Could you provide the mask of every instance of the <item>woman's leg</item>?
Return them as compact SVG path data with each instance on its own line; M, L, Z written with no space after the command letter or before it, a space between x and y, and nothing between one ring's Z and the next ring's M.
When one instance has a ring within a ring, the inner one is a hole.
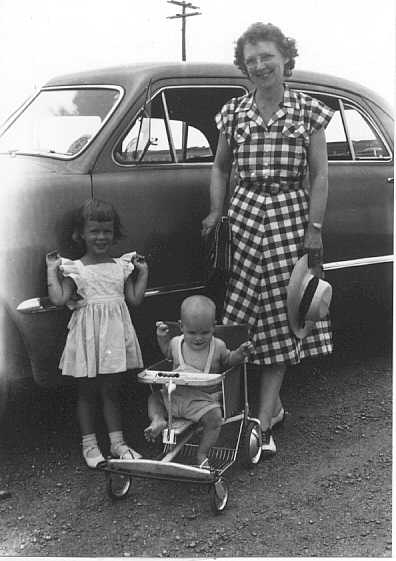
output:
M261 379L259 391L259 403L258 414L261 424L261 429L263 433L263 452L270 454L275 454L276 448L270 429L272 417L279 412L280 399L279 394L286 368L285 364L275 364L263 367L261 374Z

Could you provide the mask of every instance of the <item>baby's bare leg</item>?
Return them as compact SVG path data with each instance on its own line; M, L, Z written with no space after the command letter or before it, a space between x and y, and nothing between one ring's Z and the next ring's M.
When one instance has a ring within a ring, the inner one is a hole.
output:
M151 422L149 426L144 430L144 434L147 441L154 442L159 435L162 431L167 425L167 412L160 393L159 391L155 391L149 396L148 403L148 415Z
M203 434L197 452L197 462L199 466L208 455L210 449L216 442L219 436L222 422L221 407L216 407L205 414L201 419L203 426Z

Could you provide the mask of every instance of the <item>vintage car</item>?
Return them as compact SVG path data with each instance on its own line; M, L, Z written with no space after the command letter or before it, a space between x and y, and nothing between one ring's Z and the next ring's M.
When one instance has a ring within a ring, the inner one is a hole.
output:
M37 383L46 386L56 385L61 378L57 366L64 343L70 311L52 306L47 299L45 254L57 248L64 257L76 257L70 238L71 212L88 198L95 197L111 201L119 211L126 235L114 248L114 255L136 250L145 255L150 265L149 285L144 302L132 315L147 362L156 352L154 326L157 319L177 319L179 302L189 294L203 290L205 285L204 244L200 234L200 225L209 208L209 180L218 137L214 116L227 100L248 91L250 83L234 66L223 64L170 63L133 65L76 73L52 79L7 120L0 133L0 163L2 204L0 317L1 321L1 377L10 380L32 373ZM324 231L326 277L334 286L333 313L335 321L347 314L346 301L355 299L362 310L376 295L390 307L393 254L393 120L391 111L376 94L357 84L332 76L296 71L288 82L291 87L318 98L334 109L335 113L326 131L329 163L329 199Z

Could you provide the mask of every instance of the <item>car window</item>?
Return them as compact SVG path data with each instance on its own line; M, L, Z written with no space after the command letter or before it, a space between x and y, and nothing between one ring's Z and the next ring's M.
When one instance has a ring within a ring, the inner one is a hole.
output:
M386 148L382 141L361 113L354 107L344 102L344 111L349 134L354 150L355 158L360 160L365 159L381 159L388 156Z
M0 138L0 152L21 152L29 154L45 154L61 157L73 157L84 148L97 133L106 119L107 120L121 98L121 91L118 89L104 88L67 88L42 90L5 130Z
M120 163L128 164L212 162L214 158L218 136L218 131L214 121L215 115L230 98L241 96L247 92L241 87L201 87L182 87L168 88L158 93L144 109L118 144L115 150L115 159Z
M323 94L319 94L308 92L313 97L315 97L334 110L334 114L326 129L326 136L328 156L329 161L336 160L372 160L390 158L390 154L379 134L364 111L345 99Z

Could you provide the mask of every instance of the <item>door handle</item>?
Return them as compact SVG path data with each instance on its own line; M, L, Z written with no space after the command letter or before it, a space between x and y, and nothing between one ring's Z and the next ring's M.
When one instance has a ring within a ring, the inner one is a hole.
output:
M388 177L386 180L387 183L394 183L394 177Z

